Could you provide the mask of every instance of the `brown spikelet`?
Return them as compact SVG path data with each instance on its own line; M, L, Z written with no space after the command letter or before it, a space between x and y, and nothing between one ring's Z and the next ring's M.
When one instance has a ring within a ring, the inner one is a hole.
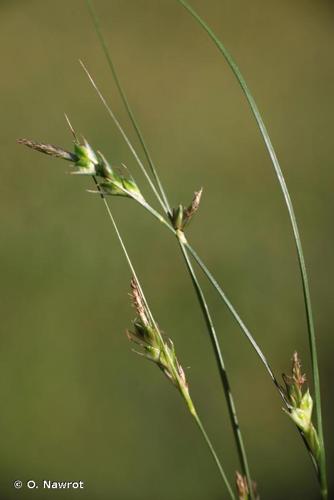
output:
M293 355L292 362L292 370L293 380L298 387L301 388L306 381L306 375L302 374L301 367L301 363L297 352L295 351Z
M193 199L191 203L184 211L184 217L187 222L190 221L193 216L197 211L199 207L202 195L203 189L202 187L200 190L194 193Z
M18 139L17 142L26 146L32 149L54 157L61 158L68 161L75 162L77 161L77 156L74 154L63 149L63 148L49 144L40 143L38 142L22 138L24 139Z
M135 307L136 311L144 326L149 326L150 323L148 318L145 304L143 300L142 295L138 286L137 280L133 277L131 280L131 295L134 307Z
M236 473L236 479L235 477L237 491L239 500L247 500L250 498L249 493L249 488L247 482L246 476L242 476L237 470ZM257 485L255 481L251 481L252 485L252 490L255 500L260 500L259 493L258 495L257 489Z
M239 500L247 500L248 498L248 494L249 492L247 482L245 477L241 475L237 470L236 472L236 477L235 482L236 480L236 486Z

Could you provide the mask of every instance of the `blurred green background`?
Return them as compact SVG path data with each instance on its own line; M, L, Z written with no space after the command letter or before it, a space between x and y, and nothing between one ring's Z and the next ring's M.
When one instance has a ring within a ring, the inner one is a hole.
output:
M71 139L62 114L67 111L76 129L116 164L126 163L151 201L155 203L135 163L77 63L82 57L137 145L114 86L83 1L0 0L1 91L1 177L0 216L1 226L0 475L1 500L72 498L104 500L216 500L227 497L217 471L178 394L155 367L134 354L124 334L135 314L129 303L129 272L100 199L85 192L92 186L89 180L65 175L70 165L19 147L14 140L23 136L71 148ZM278 373L289 370L292 351L299 350L305 371L310 374L305 317L296 255L287 213L271 164L240 89L216 48L175 0L96 0L96 5L120 75L173 204L188 203L194 190L205 187L201 209L188 231L189 239L222 284ZM333 309L333 149L334 9L332 1L195 0L191 2L221 37L238 62L263 113L294 201L308 265L318 339L329 471L333 462ZM175 241L166 230L130 201L115 198L111 203L157 320L176 345L179 358L185 367L195 402L231 478L238 465L217 371L200 312ZM262 366L214 292L203 280L224 350L253 473L263 499L318 499L317 486L311 463L292 424L282 411L280 400ZM85 490L68 492L15 490L11 484L15 479L84 480Z

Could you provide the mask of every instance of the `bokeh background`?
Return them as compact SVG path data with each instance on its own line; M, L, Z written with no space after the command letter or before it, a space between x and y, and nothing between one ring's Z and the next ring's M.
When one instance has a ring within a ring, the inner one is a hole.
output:
M157 369L133 353L124 333L135 315L128 300L130 274L101 201L85 191L91 187L90 180L68 176L69 165L17 146L15 139L23 136L71 148L71 139L62 114L67 111L76 129L115 164L126 163L150 201L154 201L135 163L78 64L79 57L84 60L136 144L83 1L0 0L1 93L1 149L0 217L1 225L0 474L1 500L72 498L131 500L218 500L227 496L210 456L180 397ZM273 170L243 95L217 49L187 13L174 0L96 0L96 6L122 80L173 204L188 203L194 190L205 187L201 209L188 231L189 239L222 284L278 373L288 370L293 350L300 351L305 371L310 374L305 317L296 255L287 213ZM329 471L333 470L333 270L333 153L334 7L329 0L252 0L192 0L194 5L226 44L238 62L263 113L287 179L299 221L309 273L318 339ZM175 240L146 213L127 200L115 199L111 204L156 317L164 331L173 338L200 413L231 478L238 465L217 371L205 328ZM281 409L281 403L262 366L215 293L203 280L225 355L253 473L264 499L318 499L317 486L311 463L294 428ZM11 484L15 480L84 480L84 491L15 490Z

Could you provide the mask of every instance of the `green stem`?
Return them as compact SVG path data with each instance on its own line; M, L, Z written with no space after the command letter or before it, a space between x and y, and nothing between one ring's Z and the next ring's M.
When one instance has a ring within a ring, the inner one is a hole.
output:
M165 206L163 201L160 196L155 186L147 172L136 151L132 145L125 132L116 117L114 113L106 101L91 75L86 67L82 61L79 61L89 80L102 102L113 121L121 134L123 138L133 155L136 161L150 186L161 206L165 211Z
M97 35L99 39L117 88L122 100L130 120L137 135L149 165L157 186L163 199L165 212L171 215L172 212L170 206L167 196L164 190L151 156L147 146L146 145L143 135L137 122L119 78L114 64L112 59L110 50L108 47L100 26L100 22L97 13L91 0L86 0L95 28Z
M184 245L202 270L204 274L220 296L242 331L265 367L267 372L272 380L284 403L289 409L289 404L284 393L281 386L277 380L271 367L264 354L255 340L250 331L247 327L221 287L211 273L207 267L189 243L185 241ZM143 198L138 198L134 196L124 188L119 188L129 195L132 199L138 203L162 224L173 234L178 238L177 232L165 218L145 201Z
M241 431L237 415L234 401L224 361L215 329L208 306L205 299L204 295L193 268L188 255L187 250L183 241L184 237L183 233L180 235L177 231L177 238L185 261L204 317L213 347L220 376L226 397L227 405L238 453L239 459L242 469L242 473L246 476L250 493L250 498L254 500L254 496L253 491L250 471L247 456Z
M288 405L285 395L280 385L277 380L269 363L247 327L234 307L223 290L204 263L200 258L191 245L187 244L187 248L212 285L218 293L222 299L235 320L250 343L264 365L274 384L284 402Z
M235 500L235 496L233 491L221 466L220 462L213 446L205 430L201 421L196 412L193 415L194 419L202 434L210 451L219 470L221 476L228 490L230 496L232 500Z
M123 252L132 274L136 282L141 295L145 303L148 312L152 321L152 323L160 337L161 343L161 347L164 351L164 354L169 357L169 353L165 346L165 343L160 335L160 331L156 323L153 315L149 307L147 302L139 280L120 233L119 230L108 203L94 175L92 178L99 192L115 231ZM220 474L232 499L235 500L235 496L216 452L197 413L194 405L189 395L189 392L181 391L183 397L191 414L194 418L199 428L214 459ZM169 364L173 367L173 363Z
M302 278L305 304L306 308L315 387L318 427L319 425L319 439L322 444L320 462L320 481L322 485L326 485L325 452L324 448L322 424L319 379L314 328L313 324L311 303L306 268L297 224L290 196L273 147L262 119L255 102L237 66L224 46L202 19L184 0L178 0L195 18L207 32L225 57L241 86L248 100L262 134L272 161L286 201L295 237ZM169 204L152 159L123 89L121 85L107 46L100 28L99 21L91 1L87 1L95 26L96 30L106 57L127 112L141 144L163 199L165 211L167 215L171 213ZM188 245L189 250L220 295L265 365L267 370L285 402L285 397L271 369L262 353L232 305L214 278L192 248ZM101 98L111 115L113 115L89 74L88 75ZM135 156L137 156L132 146L129 142L121 128L119 127L122 134ZM146 171L138 158L141 170Z
M320 465L320 481L323 500L327 498L326 464L324 442L321 405L321 397L319 372L315 334L309 285L302 245L296 218L290 195L276 154L260 112L254 99L237 65L231 55L223 44L211 29L190 5L184 0L178 0L196 20L206 32L215 44L226 60L237 80L248 102L259 128L272 163L282 191L288 211L293 232L297 253L301 276L307 323L313 373L313 380L314 384L317 422L321 452Z
M220 295L223 300L241 328L265 366L275 385L284 401L285 401L285 397L264 355L232 305L225 294L204 264L199 258L191 246L187 242L187 248L191 253L209 280ZM89 73L85 66L81 62L81 64L91 83L109 114L125 141L142 171L147 175L146 170L139 157L122 127L116 118L115 115L103 96L92 77ZM140 204L175 235L176 233L174 229L165 218L145 201L135 198L136 201ZM152 187L152 180L148 177L151 187L163 207L163 204L159 196L156 191L155 186ZM133 198L134 198L130 193L128 194Z
M109 205L103 193L95 176L92 176L94 182L99 192L104 204L115 231L123 252L129 267L133 276L136 281L138 288L139 289L153 323L154 325L154 319L149 307L142 289L137 275L122 238L115 220L113 216Z
M195 251L186 240L184 245L202 270L204 274L217 291L239 326L265 367L288 411L289 411L290 406L285 394L275 376L271 367L263 353L250 332L235 309L223 290ZM137 202L167 228L178 238L177 231L154 209L145 201L132 197ZM309 453L313 465L320 480L320 471L317 463L303 435L297 427L297 429Z
M288 407L288 403L283 391L274 374L266 358L250 332L223 290L190 244L186 241L185 246L199 266L209 281L218 293L222 299L246 337L261 360L271 378L283 401ZM153 208L148 203L138 199L137 199L134 201L136 201L176 236L177 234L173 227Z
M231 423L236 441L236 443L242 469L244 473L249 481L249 488L251 492L252 490L249 472L249 468L242 438L239 426L239 424L234 421L233 416L236 415L236 411L235 407L228 384L222 379L223 386L231 420ZM121 133L142 171L146 172L144 165L141 162L137 153L109 105L107 103L92 77L85 66L81 63L90 81L118 129ZM218 341L216 344L213 342L213 346L215 353L218 349L219 354L216 358L220 374L226 374L226 370L224 365L220 347ZM166 220L147 204L140 199L135 198L135 199L158 217L159 221L164 223L169 227L170 227ZM207 319L208 308L206 310L201 308L206 324L213 323ZM164 209L168 217L169 212L168 209ZM154 190L155 194L157 195L156 190ZM212 335L211 337L211 341L213 341ZM253 492L251 498L253 500ZM149 179L148 175L145 176ZM160 200L161 205L163 205ZM193 269L192 272L194 274Z

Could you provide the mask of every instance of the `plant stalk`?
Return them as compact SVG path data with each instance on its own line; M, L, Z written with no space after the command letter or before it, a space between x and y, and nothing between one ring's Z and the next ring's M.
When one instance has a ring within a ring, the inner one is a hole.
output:
M213 457L219 472L224 482L230 496L232 500L235 500L235 496L220 461L214 448L198 415L192 400L189 395L189 392L182 391L182 395L186 403L189 410L201 432L208 447ZM94 175L92 177L94 182L98 190L103 201L109 217L112 223L118 239L132 274L136 282L146 307L151 320L157 332L160 332L153 315L149 307L137 275L122 238L115 220L113 216L109 205ZM169 356L168 352L165 348L165 344L161 337L161 345L164 350L164 355Z
M224 292L212 275L191 246L187 242L186 247L193 256L209 280L223 300L246 336L264 364L276 387L279 391L282 398L285 400L284 393L280 390L280 386L275 377L263 353L239 316ZM81 64L90 81L110 116L113 120L129 148L142 171L147 174L146 170L128 137L118 121L109 105L107 103L92 77L82 62ZM135 200L140 204L175 235L176 235L176 231L164 217L146 202L140 199ZM156 190L154 189L154 193L156 194ZM151 179L148 177L151 182Z
M203 306L203 299L205 301L203 293L199 295L196 283L199 286L197 279L194 281L195 272L191 266L187 253L187 249L178 238L184 256L187 256L187 267L191 277L209 333L213 347L228 407L231 423L242 470L247 479L252 500L254 499L249 469L248 461L242 436L236 413L236 409L228 381L226 370L221 351L216 335L215 331L212 332L213 325L207 305ZM107 110L126 142L133 154L142 171L147 172L139 157L112 110L108 104L83 63L80 63ZM168 217L171 212L166 195L164 191L158 175L141 133L140 134L140 141L143 146L144 142L144 152L154 174L158 187L161 192L164 202L159 198L160 203ZM89 6L92 14L99 38L103 40L103 47L111 70L113 75L117 74L110 55L101 32L96 14L92 7L92 2L88 1ZM124 91L117 76L117 86L121 91L121 96L132 123L138 136L139 125L133 121L134 117ZM161 222L164 220L161 216L158 217ZM151 181L149 186L153 187ZM155 188L153 192L157 195ZM145 178L149 178L147 174Z
M244 78L231 55L224 45L207 24L189 4L186 0L177 0L195 19L207 33L222 54L237 80L247 100L258 126L271 160L276 175L285 200L293 232L301 276L308 332L309 347L310 349L312 366L316 408L317 424L321 453L320 464L320 485L323 500L327 499L328 491L326 473L326 463L322 420L321 399L320 382L315 332L312 309L308 278L303 250L297 222L291 198L277 156L260 112Z
M186 241L184 245L202 270L204 274L220 296L242 331L248 340L263 364L285 404L288 404L284 393L271 368L269 363L249 330L232 304L223 290L204 263L200 258L191 245ZM145 202L141 200L136 200L138 203L167 228L177 237L177 233L173 227L167 222L165 218L160 215L155 209Z
M197 414L196 412L193 416L197 425L199 428L213 457L216 464L224 481L227 486L228 484L228 491L230 496L232 500L235 500L235 495L227 479L223 469L222 470L221 465L217 455L213 446L206 432L200 419Z
M125 92L118 76L118 74L112 58L110 50L107 45L100 26L100 22L92 0L86 0L95 28L98 37L105 56L124 106L141 145L155 181L163 200L165 212L170 215L172 214L169 202L166 194L164 190L156 169L140 128L137 122Z
M109 114L123 138L125 142L128 146L141 170L150 186L158 201L163 209L165 211L165 206L163 201L156 188L152 180L148 174L145 168L136 151L133 147L125 132L122 127L111 108L107 103L92 77L83 62L80 60L79 62L93 87L96 91L103 104L107 110Z
M185 246L183 233L180 235L177 231L177 236L183 256L191 278L200 306L209 333L220 375L226 397L226 400L229 414L235 440L240 463L242 468L242 472L246 477L249 488L251 500L254 500L251 476L247 456L241 431L237 415L234 401L227 373L212 318L202 290L190 260Z

